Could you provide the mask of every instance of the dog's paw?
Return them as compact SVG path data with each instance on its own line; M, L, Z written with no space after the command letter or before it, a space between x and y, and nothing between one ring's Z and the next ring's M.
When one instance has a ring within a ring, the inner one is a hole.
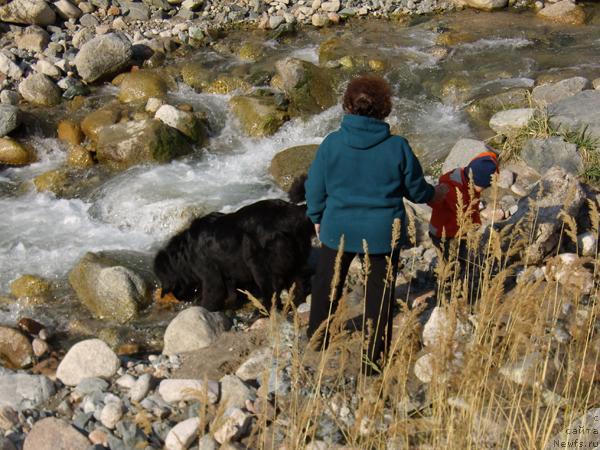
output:
M154 291L153 296L156 303L158 305L161 307L167 308L178 305L183 302L179 300L170 292L164 295L162 294L162 290L163 289L159 288Z

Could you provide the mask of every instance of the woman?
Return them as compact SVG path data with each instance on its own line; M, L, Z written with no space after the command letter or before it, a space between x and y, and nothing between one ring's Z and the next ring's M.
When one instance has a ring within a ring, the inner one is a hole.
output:
M368 324L369 338L363 369L370 373L374 363L380 358L384 359L391 340L393 291L399 251L392 249L392 226L395 219L399 219L401 224L400 244L406 241L406 222L403 197L415 203L427 203L445 195L442 188L434 188L425 181L421 166L404 137L390 135L389 124L383 121L391 111L391 91L387 82L380 77L364 76L351 80L343 98L344 116L339 130L331 133L323 141L310 168L305 186L306 190L307 212L323 245L320 254L313 286L308 333L310 338L321 326L335 311L350 264L355 255L364 256L363 240L367 241L370 264L370 273L367 284L364 324ZM343 252L337 287L330 302L336 257L343 235ZM387 260L392 255L392 282L386 286Z

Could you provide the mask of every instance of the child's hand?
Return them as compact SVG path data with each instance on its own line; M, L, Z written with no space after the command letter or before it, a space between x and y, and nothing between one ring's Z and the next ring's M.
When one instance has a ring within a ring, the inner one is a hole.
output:
M440 202L444 200L449 191L449 189L448 185L444 184L438 184L435 188L435 193L430 203L434 204Z

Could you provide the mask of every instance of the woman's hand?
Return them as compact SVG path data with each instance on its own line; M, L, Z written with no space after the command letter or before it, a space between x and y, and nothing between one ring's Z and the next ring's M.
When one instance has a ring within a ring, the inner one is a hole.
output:
M316 235L317 238L320 239L319 232L320 234L320 224L316 223L318 224L314 224L314 227Z
M430 203L434 203L432 204L438 203L444 200L449 191L449 189L448 185L444 184L438 184L435 188L435 193Z

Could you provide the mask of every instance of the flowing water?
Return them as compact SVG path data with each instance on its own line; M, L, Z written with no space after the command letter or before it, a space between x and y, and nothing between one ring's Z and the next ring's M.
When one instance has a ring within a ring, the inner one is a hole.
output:
M27 167L6 169L0 173L0 209L4 218L0 223L0 296L8 293L9 283L22 274L33 273L64 284L65 275L84 252L112 249L135 250L151 254L192 216L216 210L231 211L259 199L286 196L275 185L268 172L270 161L276 153L290 146L319 142L339 124L343 111L337 106L304 120L296 119L286 123L274 136L258 139L246 137L229 110L227 95L199 94L182 83L169 94L174 102L185 102L206 113L213 133L207 145L185 158L161 166L139 166L118 174L104 175L101 184L78 198L60 199L51 194L35 192L31 181L34 176L63 164L66 150L57 139L29 135L26 141L36 149L39 161ZM491 131L467 113L467 107L475 99L517 87L531 88L538 76L584 75L592 79L600 76L600 26L569 27L550 25L535 19L532 13L510 13L481 14L471 11L417 20L411 24L363 20L347 26L323 31L311 30L280 43L263 38L267 66L287 55L318 63L318 45L336 35L356 54L387 60L386 76L393 86L394 108L389 120L393 130L406 136L426 165L442 158L460 137L490 137ZM201 50L193 58L211 62L216 72L247 71L250 66L237 58L219 55L210 50ZM21 304L0 307L0 322L12 323L24 311ZM448 55L441 55L436 40L446 30L463 36L448 47ZM114 87L101 87L94 93L102 103L117 94ZM249 36L239 32L231 37L232 47ZM61 321L50 307L43 312Z

